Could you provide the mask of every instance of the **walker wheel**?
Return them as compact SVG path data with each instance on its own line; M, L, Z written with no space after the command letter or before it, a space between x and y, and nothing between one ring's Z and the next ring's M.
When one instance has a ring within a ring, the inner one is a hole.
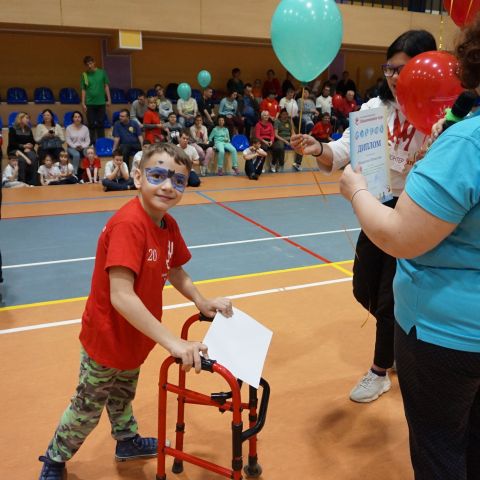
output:
M182 473L183 471L183 463L181 460L177 460L175 459L173 464L172 467L172 472L176 474Z
M245 465L243 469L245 474L249 477L251 478L255 478L259 477L262 473L262 469L259 463L256 464L252 466L248 465Z

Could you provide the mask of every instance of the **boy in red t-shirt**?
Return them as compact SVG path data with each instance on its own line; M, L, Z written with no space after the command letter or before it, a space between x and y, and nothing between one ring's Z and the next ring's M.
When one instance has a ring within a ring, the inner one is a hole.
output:
M112 435L117 441L115 456L117 461L157 456L157 438L140 438L131 405L135 394L140 367L153 347L158 343L173 356L180 359L187 372L193 365L198 374L201 367L200 352L207 355L207 346L199 342L190 342L176 337L160 323L162 315L162 288L167 280L205 315L211 317L218 311L229 317L233 314L230 300L223 298L207 299L202 296L182 267L191 256L174 219L166 212L180 201L187 183L191 162L184 152L176 146L163 143L149 146L144 153L134 179L139 195L124 206L108 221L99 238L90 294L82 317L80 378L78 387L69 407L65 411L45 455L39 458L44 463L39 480L61 480L65 473L65 462L73 456L99 421L102 411L106 407L112 427Z
M269 119L273 122L278 118L280 107L279 109L279 104L275 97L275 91L270 91L267 98L263 99L260 105L260 111L268 111L269 115Z
M163 125L160 118L159 114L157 111L157 105L155 97L149 97L147 105L149 109L145 112L143 120L143 126L145 130L145 134L144 138L153 144L159 142L164 142L166 139L166 133L163 129Z
M86 155L81 162L82 177L81 180L84 183L100 183L99 172L101 168L101 162L99 158L95 155L95 150L93 146L91 146L86 149Z
M331 122L331 118L328 112L323 113L320 121L316 123L312 130L309 134L320 142L327 143L333 140L331 136L333 129Z

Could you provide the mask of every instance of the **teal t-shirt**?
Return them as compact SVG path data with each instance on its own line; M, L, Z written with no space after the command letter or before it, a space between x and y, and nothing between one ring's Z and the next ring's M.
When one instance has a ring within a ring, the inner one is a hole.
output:
M480 116L476 116L451 126L433 145L425 158L416 164L408 176L405 191L414 202L434 216L448 222L457 224L457 228L437 246L425 254L410 260L398 259L394 287L396 320L407 334L414 325L417 331L417 338L428 343L463 351L480 352L480 131Z
M105 90L105 85L109 84L109 80L106 71L100 68L96 68L93 72L89 71L83 72L81 76L81 89L86 91L86 105L105 105L106 101Z

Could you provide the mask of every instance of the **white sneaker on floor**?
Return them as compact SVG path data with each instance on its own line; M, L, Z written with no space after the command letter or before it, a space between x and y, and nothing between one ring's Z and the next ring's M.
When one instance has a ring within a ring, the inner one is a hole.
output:
M272 173L276 173L276 168L273 164L270 168L270 172Z
M350 393L350 399L355 402L364 403L368 403L373 401L391 388L391 382L387 372L385 376L376 375L370 369L367 374L360 380Z

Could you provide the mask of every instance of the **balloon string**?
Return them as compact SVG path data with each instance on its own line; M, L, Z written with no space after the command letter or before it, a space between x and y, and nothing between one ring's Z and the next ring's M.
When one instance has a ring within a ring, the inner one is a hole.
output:
M473 2L473 0L470 0L470 1L467 12L466 17L467 20L469 16L469 15Z
M439 43L439 50L443 50L443 41L444 23L444 19L442 13L440 16L440 24Z
M301 133L301 125L302 117L304 106L304 87L302 87L301 107L300 110L299 117L298 132Z

